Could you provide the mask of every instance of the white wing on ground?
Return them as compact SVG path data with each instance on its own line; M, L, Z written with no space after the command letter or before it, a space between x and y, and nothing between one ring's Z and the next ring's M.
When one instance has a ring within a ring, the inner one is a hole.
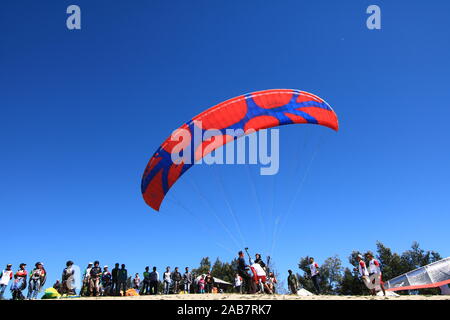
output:
M407 290L440 287L450 283L450 257L449 257L411 271L387 281L384 285L386 290L392 291Z
M297 291L297 295L302 296L313 296L314 294L310 292L305 289L302 288Z
M214 278L214 282L219 284L228 285L232 286L232 284L221 279L214 277L212 278ZM200 275L196 277L194 281L195 283L199 283L198 282L200 279L202 275ZM206 274L203 274L204 277L206 277Z
M386 291L386 296L398 296L400 295L396 293L391 291ZM383 292L381 291L378 291L377 294L377 296L383 296ZM381 290L381 288L379 289Z

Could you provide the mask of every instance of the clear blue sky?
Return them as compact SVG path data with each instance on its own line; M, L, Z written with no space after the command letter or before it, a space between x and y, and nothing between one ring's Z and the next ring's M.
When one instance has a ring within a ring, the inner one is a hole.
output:
M345 261L352 250L373 250L378 239L397 251L406 250L415 239L426 249L438 250L444 257L450 255L448 244L450 160L448 120L450 116L449 63L450 50L448 14L450 3L437 1L74 1L4 1L0 6L0 111L0 212L2 220L2 249L0 264L13 263L15 270L23 260L31 268L36 261L44 261L52 284L70 258L82 267L96 258L103 264L126 263L130 272L141 272L145 266L197 266L203 256L231 261L238 248L217 221L212 212L222 219L237 240L239 236L227 208L228 203L237 216L247 245L254 252L271 253L284 279L287 268L295 268L299 257L312 254L319 262L336 253ZM149 158L171 131L208 107L242 93L271 88L294 88L312 92L326 99L338 114L341 127L339 133L317 126L287 126L280 129L281 169L276 177L259 177L256 166L198 166L191 169L171 190L169 196L182 203L182 207L166 200L158 214L145 204L140 194L140 179ZM66 27L66 7L72 3L82 7L82 30L70 32ZM382 30L372 32L366 28L366 7L377 3L382 9ZM273 237L274 220L285 215L292 200L294 206L288 220ZM265 224L259 224L259 207Z

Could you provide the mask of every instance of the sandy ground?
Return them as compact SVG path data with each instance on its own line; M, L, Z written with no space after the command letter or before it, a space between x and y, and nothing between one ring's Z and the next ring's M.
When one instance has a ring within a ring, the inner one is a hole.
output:
M381 297L365 296L327 296L323 295L319 296L307 296L285 295L251 295L229 294L191 294L187 295L183 294L177 295L137 296L131 297L107 297L79 298L75 300L341 300L339 301L346 300L450 300L450 296L426 296L420 295L398 296Z

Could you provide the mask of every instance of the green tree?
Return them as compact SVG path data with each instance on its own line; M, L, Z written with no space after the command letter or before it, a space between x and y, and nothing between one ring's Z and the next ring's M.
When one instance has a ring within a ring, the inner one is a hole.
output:
M363 285L354 269L352 270L348 268L345 268L344 271L342 278L340 282L337 290L338 294L345 295L363 295L364 293L362 285Z
M311 280L310 281L309 271L310 273L309 264L309 256L308 256L300 258L298 265L298 268L303 272L301 273L296 273L299 282L301 287L311 292L314 292L314 286Z
M217 258L212 268L211 273L214 277L218 278L233 284L236 272L233 262L235 262L235 260L232 261L232 263L225 262L224 264L219 258Z
M383 279L386 280L391 279L408 271L408 266L405 265L401 256L396 253L392 253L392 250L379 241L376 243L377 249L377 258L381 265L382 269Z
M419 243L415 241L412 245L410 250L404 251L401 257L402 261L407 267L409 271L426 265L439 260L442 258L438 252L432 251L426 251L420 248Z
M341 283L343 275L342 263L339 257L336 254L335 256L327 258L320 268L321 290L323 293L332 294L337 294L338 292L339 284Z
M196 276L207 273L207 272L211 270L211 263L209 259L209 257L203 257L200 262L200 266L197 268L192 270L192 273L196 275Z

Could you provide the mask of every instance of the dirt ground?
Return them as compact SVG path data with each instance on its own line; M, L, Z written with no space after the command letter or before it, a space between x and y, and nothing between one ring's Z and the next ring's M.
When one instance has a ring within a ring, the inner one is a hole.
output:
M381 296L328 296L324 295L316 296L276 295L251 295L229 294L179 294L177 295L158 295L154 296L150 295L143 296L121 297L107 297L77 298L77 300L450 300L450 296L437 295L433 296L415 295L391 296L385 297Z

